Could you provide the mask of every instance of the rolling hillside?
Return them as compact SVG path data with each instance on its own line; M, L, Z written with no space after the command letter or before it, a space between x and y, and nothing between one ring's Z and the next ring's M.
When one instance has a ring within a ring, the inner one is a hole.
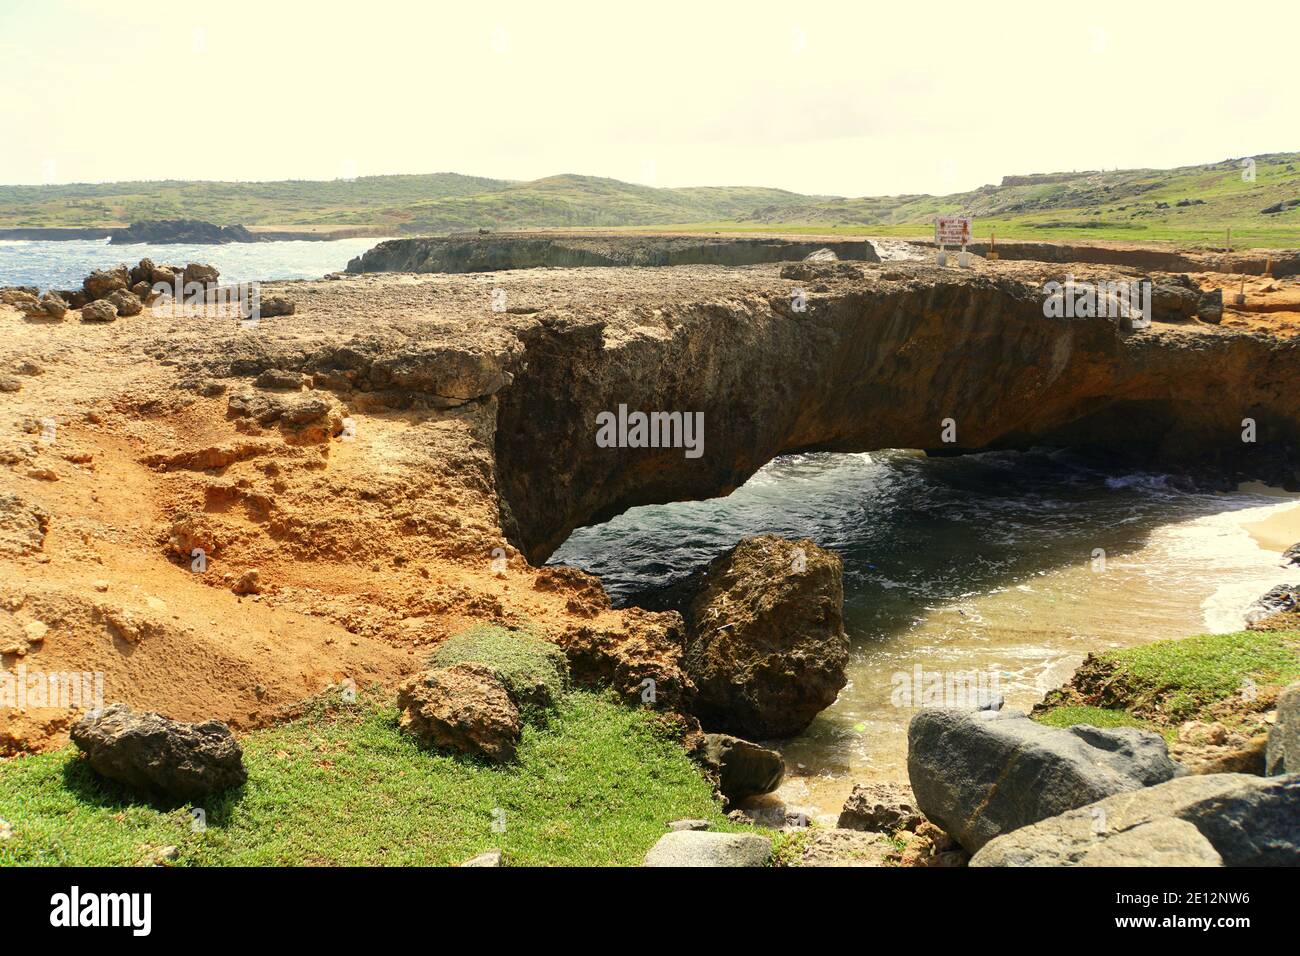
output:
M1002 183L947 196L912 195L858 198L801 195L777 189L743 187L655 188L595 177L566 174L522 183L448 173L367 177L352 180L243 183L173 181L45 186L0 186L0 228L118 226L144 219L192 218L256 228L361 227L379 234L431 234L482 228L497 230L555 227L704 228L720 231L769 231L926 235L937 213L974 215L977 235L984 238L993 230L1005 238L1163 240L1206 244L1220 242L1231 226L1235 244L1300 246L1300 153L1256 156L1253 180L1245 177L1241 159L1169 170L1148 169L1007 176Z

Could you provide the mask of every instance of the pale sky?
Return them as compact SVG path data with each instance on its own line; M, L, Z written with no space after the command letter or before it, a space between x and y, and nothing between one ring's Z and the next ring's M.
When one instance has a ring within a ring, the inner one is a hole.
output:
M434 2L169 2L155 9L125 2L0 2L0 183L178 179L263 180L445 171L520 180L571 172L662 186L747 185L854 196L967 190L1014 173L1120 167L1167 167L1300 148L1295 48L1300 2L1261 0L1237 4L1133 0L1087 3L914 0L796 3L563 3L559 0Z

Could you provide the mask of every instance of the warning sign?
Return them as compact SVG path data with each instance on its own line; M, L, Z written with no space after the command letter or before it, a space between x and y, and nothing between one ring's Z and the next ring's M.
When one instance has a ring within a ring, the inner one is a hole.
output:
M937 217L935 223L935 240L937 244L945 246L965 246L971 241L971 219L967 217Z

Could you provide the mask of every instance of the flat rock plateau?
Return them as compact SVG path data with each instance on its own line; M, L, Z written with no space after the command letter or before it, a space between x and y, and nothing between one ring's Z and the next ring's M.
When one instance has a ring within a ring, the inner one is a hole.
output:
M346 679L392 687L418 667L428 648L470 623L531 624L630 693L643 676L680 682L680 633L669 614L612 609L594 577L541 565L575 527L606 519L634 505L726 494L780 452L911 447L943 454L1060 443L1298 486L1296 449L1300 447L1300 318L1279 309L1258 315L1226 309L1222 325L1158 311L1150 328L1126 332L1116 319L1045 317L1043 282L1064 279L1062 265L975 259L972 269L941 269L927 262L537 268L474 274L386 273L263 285L262 294L291 297L297 311L243 329L235 318L143 314L104 324L35 321L0 305L0 601L0 642L5 670L104 673L105 698L186 720L221 719L242 730L284 717L302 700ZM688 458L681 448L599 448L596 415L628 409L704 413L702 455ZM42 749L65 741L72 711L39 707L22 714L0 709L0 754ZM1076 281L1125 280L1145 275L1125 266L1070 266ZM1231 292L1231 277L1197 275L1198 284ZM1258 441L1241 441L1244 418L1254 419ZM1259 295L1294 296L1294 279Z

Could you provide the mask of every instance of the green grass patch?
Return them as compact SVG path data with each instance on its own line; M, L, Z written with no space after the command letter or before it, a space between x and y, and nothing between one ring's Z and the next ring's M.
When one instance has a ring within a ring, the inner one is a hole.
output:
M568 685L567 660L563 650L554 644L526 632L488 625L477 625L469 628L447 639L434 650L429 659L431 667L449 667L462 662L480 663L490 667L520 707L525 720L543 719L547 710L564 695Z
M1284 684L1300 676L1300 631L1265 632L1244 631L1230 634L1204 635L1156 642L1112 652L1102 656L1116 665L1116 679L1122 682L1139 710L1144 705L1154 705L1171 720L1186 720L1200 715L1213 705L1232 697L1249 696L1253 687L1269 684Z
M1166 640L1100 654L1085 661L1067 685L1048 694L1035 716L1057 727L1079 722L1112 727L1125 717L1158 727L1169 727L1191 719L1218 720L1230 724L1268 705L1276 689L1300 677L1300 631L1249 631Z
M526 726L516 765L492 766L463 757L424 751L399 730L393 702L368 692L351 704L340 700L318 701L308 715L283 725L251 733L242 739L249 782L205 805L207 830L195 833L188 807L144 802L94 774L72 749L0 761L0 818L12 825L12 836L0 842L0 864L132 865L157 846L178 846L177 865L454 865L488 849L503 849L508 865L636 865L674 818L707 818L720 830L742 829L726 820L709 787L679 744L665 736L654 715L587 691L568 693L546 726Z
M1103 728L1124 727L1130 726L1149 729L1151 724L1123 711L1085 705L1065 705L1037 715L1034 719L1048 726L1066 728L1080 724Z

